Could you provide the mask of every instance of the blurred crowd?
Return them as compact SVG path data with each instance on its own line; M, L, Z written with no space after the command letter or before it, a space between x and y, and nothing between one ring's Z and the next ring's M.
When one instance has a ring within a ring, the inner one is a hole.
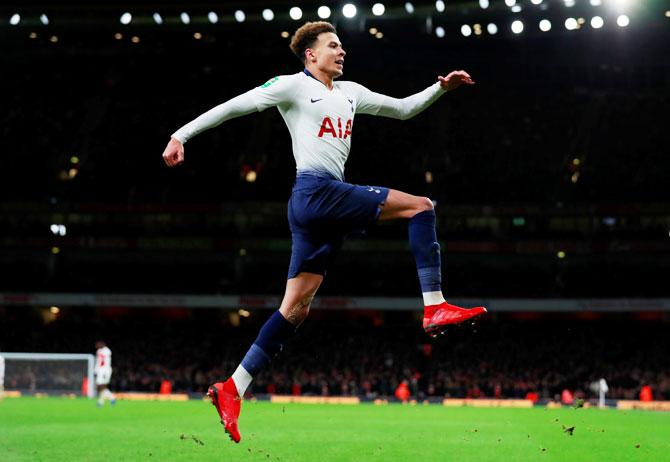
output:
M604 376L609 384L608 398L636 399L642 386L650 386L656 399L670 399L670 360L666 354L670 346L668 321L637 321L621 316L592 321L550 316L537 320L490 319L473 326L458 328L433 341L421 331L418 318L411 313L402 312L348 313L315 313L303 325L268 369L256 378L250 391L254 394L272 393L329 396L360 396L371 398L392 396L400 383L406 381L412 397L476 397L523 398L535 392L541 398L556 399L565 388L579 397L595 397L589 385ZM183 313L184 318L169 320L162 316L135 316L118 319L91 318L81 312L42 326L40 320L21 315L0 320L0 348L5 351L87 352L98 338L105 338L113 353L112 389L119 391L158 392L163 381L169 381L173 392L204 393L209 385L230 375L243 356L268 312L253 312L237 326L232 325L227 313L209 310L194 310Z

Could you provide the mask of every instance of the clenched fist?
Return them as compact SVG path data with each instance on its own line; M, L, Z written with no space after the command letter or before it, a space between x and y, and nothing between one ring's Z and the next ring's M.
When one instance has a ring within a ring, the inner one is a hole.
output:
M164 161L167 166L172 167L178 165L184 161L184 148L182 143L178 140L174 138L171 138L164 151L162 155Z

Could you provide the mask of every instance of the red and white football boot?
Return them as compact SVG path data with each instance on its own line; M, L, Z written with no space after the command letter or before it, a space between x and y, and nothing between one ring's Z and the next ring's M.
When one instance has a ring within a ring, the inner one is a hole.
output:
M225 382L218 382L210 386L207 393L216 409L220 417L220 421L224 426L226 432L235 443L239 443L241 438L238 427L238 419L241 407L241 398L231 377Z
M424 312L423 325L424 330L430 335L434 337L443 332L449 326L459 324L488 312L485 307L476 307L468 309L449 304L445 300L442 304L425 306Z

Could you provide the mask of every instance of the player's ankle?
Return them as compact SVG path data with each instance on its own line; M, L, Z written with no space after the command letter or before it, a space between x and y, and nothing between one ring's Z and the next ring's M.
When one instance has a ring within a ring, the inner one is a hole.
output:
M445 302L445 299L440 289L436 291L426 291L422 293L423 301L425 307L437 306Z
M424 306L424 318L431 318L435 313L437 309L437 306L435 305L431 305L427 306Z

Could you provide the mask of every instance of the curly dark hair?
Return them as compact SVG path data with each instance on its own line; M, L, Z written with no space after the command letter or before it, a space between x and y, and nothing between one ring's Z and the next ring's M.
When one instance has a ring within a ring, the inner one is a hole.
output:
M304 63L306 58L305 53L306 49L312 47L317 40L319 34L329 32L336 33L335 27L330 23L323 21L319 21L315 22L307 22L296 31L291 40L290 48L295 55Z

